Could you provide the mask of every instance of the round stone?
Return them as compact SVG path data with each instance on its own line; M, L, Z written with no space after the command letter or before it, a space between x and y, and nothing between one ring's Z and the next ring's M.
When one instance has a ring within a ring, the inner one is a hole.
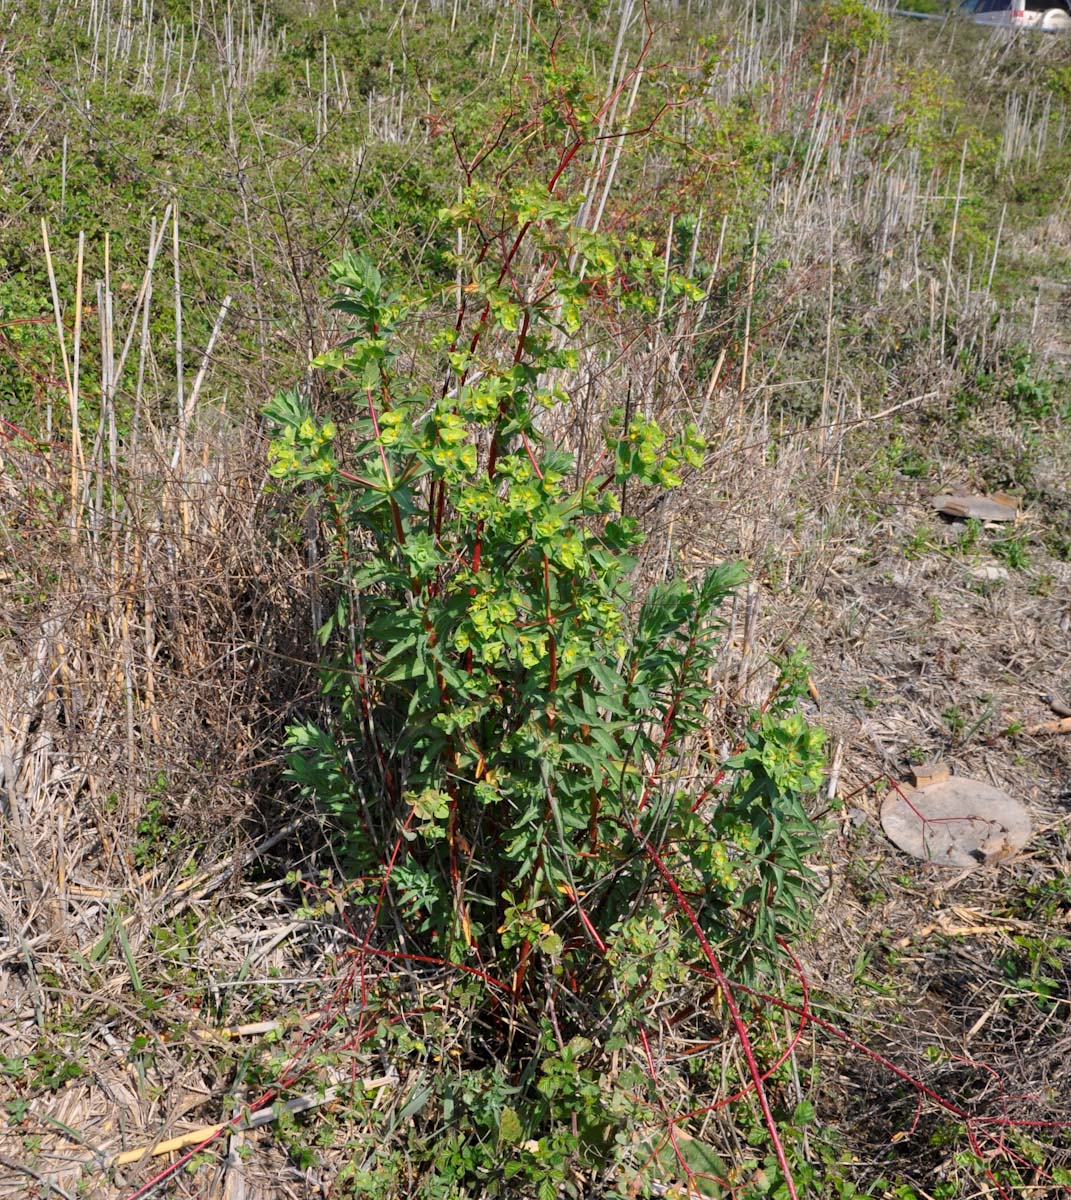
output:
M987 865L1009 857L1025 846L1031 831L1029 816L1021 803L988 784L962 777L953 777L923 788L901 787L890 792L883 802L881 813L882 826L893 843L916 858L942 865L964 867Z

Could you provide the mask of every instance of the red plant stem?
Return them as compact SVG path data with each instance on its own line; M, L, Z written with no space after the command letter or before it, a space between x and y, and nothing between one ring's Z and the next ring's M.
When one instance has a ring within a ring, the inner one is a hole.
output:
M511 985L481 969L453 962L440 956L426 955L408 952L393 951L371 946L363 946L353 953L367 954L392 961L421 963L455 970L479 979L508 996L511 992Z
M534 222L530 219L522 224L504 258L496 280L496 286L500 285L507 274L515 257ZM552 194L558 180L583 143L583 139L577 139L569 149L562 154L557 168L548 184L548 194ZM487 327L491 308L490 301L486 302L474 329L469 347L470 356L474 354ZM525 308L524 320L515 361L519 361L520 355L523 351L524 341L528 326L529 314ZM464 300L458 315L456 330L459 335L463 318ZM468 372L466 368L459 377L459 387L464 385ZM480 260L491 243L489 239L485 244L485 249L481 251ZM457 335L452 346L456 346Z
M530 463L537 477L542 482L544 478L544 474L536 458L532 447L525 432L521 430L521 440Z
M782 938L777 938L783 950L792 958L803 994L803 1012L799 1023L788 1045L772 1065L763 1072L763 1081L771 1077L792 1055L802 1036L811 1017L809 1006L809 985L805 974L799 961ZM753 1089L748 1085L732 1095L723 1098L713 1103L683 1114L675 1120L681 1121L716 1111L742 1099Z
M285 1069L287 1073L276 1086L268 1089L218 1129L184 1153L128 1196L125 1200L138 1200L162 1182L169 1178L205 1148L215 1142L227 1132L239 1126L248 1111L256 1111L275 1101L282 1090L298 1081L307 1068L298 1068L297 1063L302 1053L314 1045L316 1041L330 1026L334 1019L334 1009L332 1002L348 991L351 972L336 989L320 1023L303 1041ZM369 1037L376 1032L374 1026L363 1037Z
M415 809L411 809L406 818L389 857L384 866L384 870L372 916L368 923L361 947L362 952L359 964L362 1009L368 1007L368 1000L365 976L365 965L363 952L368 950L370 940L378 924L393 869L405 845L405 835L415 815Z
M548 184L548 194L552 195L559 179L576 154L584 144L584 138L578 137L573 144L563 155L558 166Z
M683 1113L672 1119L679 1123L715 1112L746 1098L754 1089L752 1084L748 1084L739 1090L712 1103ZM798 1042L805 1023L801 1022L788 1048L779 1055L776 1061L762 1073L761 1077L764 1083L787 1061Z
M601 809L601 787L605 784L606 778L603 773L598 787L593 789L589 813L589 818L587 834L590 843L592 855L597 852L599 841L599 816Z
M563 891L575 905L581 921L600 953L604 954L608 953L608 946L601 937L596 928L584 910L576 893L566 885L562 885Z
M573 142L561 155L557 166L547 185L548 195L552 195L561 177L580 149L586 144L584 136L578 135ZM654 32L648 22L648 35L639 53L637 64L605 101L596 116L599 120L615 99L629 83L647 55ZM501 284L533 223L527 220L518 231L503 260L496 283ZM432 506L435 537L440 537L445 509L445 481L440 480L433 488ZM491 306L489 300L484 306L470 339L469 354L474 355L487 327ZM455 322L455 335L450 349L455 349L462 329L468 300L462 295ZM516 364L523 353L530 316L527 306L524 311L523 323L514 358ZM497 456L497 429L492 441L488 473L493 478L494 463ZM494 239L485 238L477 259L478 263L482 261ZM468 374L467 368L458 378L458 387L463 386ZM540 471L533 458L533 465Z
M514 974L511 989L511 998L513 1011L515 1014L528 963L533 947L533 943L529 938L525 938L521 945L518 960L518 964Z
M722 989L747 1065L788 1193L792 1200L799 1200L794 1180L763 1084L762 1076L744 1023L735 1000L732 988L695 914L675 877L665 864L658 852L635 825L632 832L641 843L646 854L666 883L695 933L715 977Z
M666 1132L680 1166L691 1191L695 1173L688 1164L679 1147L677 1136L677 1121L671 1117L659 1090L659 1080L646 1029L641 1026L639 1031L647 1063L648 1072L655 1087L655 1094L659 1108L666 1120ZM654 1157L665 1143L664 1140L651 1157Z
M961 820L962 818L953 816L949 817L926 817L912 802L898 783L889 776L885 780L897 794L903 802L919 820L923 827L923 843L924 849L926 844L926 826L932 824L941 824Z
M812 1023L872 1060L912 1087L919 1095L924 1096L963 1122L972 1151L979 1157L984 1157L983 1149L978 1141L974 1126L978 1124L995 1124L1002 1127L1021 1128L1043 1127L1062 1129L1071 1129L1071 1122L1039 1122L1023 1121L1002 1117L975 1117L966 1110L950 1101L884 1056L854 1038L843 1030L813 1013L771 994L760 992L738 982L736 987L744 993L784 1011L808 1017ZM985 1173L1001 1195L1010 1198L1008 1193L989 1168L985 1168ZM1016 1157L996 1136L984 1131L986 1137L995 1142L1004 1152ZM709 974L697 968L697 973Z
M336 468L337 475L342 478L350 482L356 483L366 488L373 490L379 490L379 486L375 481L367 479L342 468Z
M860 793L867 790L875 784L887 780L887 776L883 774L879 774L843 796L842 799L846 802L852 799Z

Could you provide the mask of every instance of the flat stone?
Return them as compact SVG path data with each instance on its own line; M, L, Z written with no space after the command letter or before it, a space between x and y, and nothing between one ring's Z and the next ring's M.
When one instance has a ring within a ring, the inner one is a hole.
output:
M963 494L941 494L933 498L933 507L943 514L954 518L1001 522L1014 521L1018 513L1017 500L999 491L991 496Z
M971 569L969 573L972 578L981 582L988 582L1007 581L1010 577L1010 571L1004 567L993 565L983 565Z
M881 820L887 836L901 849L919 859L941 865L964 867L987 865L1009 857L1022 848L1030 837L1031 827L1028 813L1021 803L988 784L962 777L952 777L923 788L901 787L890 792L882 803Z

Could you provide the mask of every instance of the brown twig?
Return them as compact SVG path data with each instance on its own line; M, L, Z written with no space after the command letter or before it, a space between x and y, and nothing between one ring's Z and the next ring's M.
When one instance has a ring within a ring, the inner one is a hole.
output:
M1071 733L1071 716L1057 720L1044 722L1027 727L1024 732L1030 735Z
M114 1166L128 1165L146 1158L171 1153L192 1145L209 1142L225 1130L246 1131L271 1123L285 1115L292 1115L312 1109L333 1101L339 1092L339 1085L329 1087L320 1095L301 1095L285 1102L270 1105L253 1112L236 1122L232 1120L201 1127L167 1140L120 1153L111 1161ZM396 1075L384 1075L361 1081L365 1090L371 1091L397 1083Z

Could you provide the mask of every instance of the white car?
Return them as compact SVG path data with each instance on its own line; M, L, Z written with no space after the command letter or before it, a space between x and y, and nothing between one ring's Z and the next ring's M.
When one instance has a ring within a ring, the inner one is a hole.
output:
M1053 32L1071 31L1071 11L1063 0L963 0L958 10L974 23L1013 28L1022 28Z

